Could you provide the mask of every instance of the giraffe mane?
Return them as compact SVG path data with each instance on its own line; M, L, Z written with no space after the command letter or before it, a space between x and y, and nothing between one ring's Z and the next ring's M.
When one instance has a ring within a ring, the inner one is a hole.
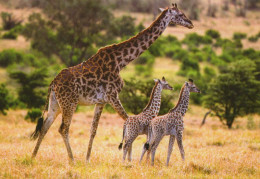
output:
M130 38L129 39L119 43L106 46L99 49L98 52L101 50L105 50L111 48L113 48L119 45L122 45L127 43L133 39L138 38L136 37L143 35L147 30L148 32L158 20L164 18L167 11L165 11L169 9L170 8L166 8L160 15L160 17L159 15L148 28L146 28L140 32L136 35Z
M147 105L143 110L144 111L148 108L149 108L152 102L153 97L155 92L155 90L159 83L159 82L158 80L155 84L155 85L152 90L152 93L151 93L149 101Z
M174 111L179 105L180 102L182 97L185 86L185 83L182 87L180 92L178 101L174 108L170 110L170 112Z

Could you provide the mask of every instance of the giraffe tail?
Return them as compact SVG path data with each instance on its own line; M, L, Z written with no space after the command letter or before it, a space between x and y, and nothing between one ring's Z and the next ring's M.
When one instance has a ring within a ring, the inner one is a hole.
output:
M125 125L124 123L123 131L123 135L122 140L118 147L119 150L121 150L123 146L123 142L125 134Z
M45 104L44 110L41 116L38 120L35 130L30 136L31 141L32 140L36 140L39 136L41 130L44 122L44 117L43 117L45 112L47 109L49 101L50 94L51 90L52 82L51 82L50 86L49 86L47 98Z
M35 131L31 134L30 139L32 140L36 140L38 137L43 125L43 121L44 121L43 117L40 117L38 120Z

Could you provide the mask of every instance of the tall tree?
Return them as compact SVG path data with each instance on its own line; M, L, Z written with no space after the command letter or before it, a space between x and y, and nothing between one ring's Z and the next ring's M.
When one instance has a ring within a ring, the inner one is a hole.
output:
M24 35L28 38L32 39L32 47L48 55L56 54L67 66L72 66L82 61L95 53L94 47L94 43L98 39L106 39L106 31L109 25L112 15L108 9L102 5L101 0L70 0L66 1L62 0L45 0L37 5L43 9L43 11L48 18L44 18L39 14L32 14L29 18L29 22L25 25Z
M217 77L210 85L204 100L206 107L212 110L212 111L220 120L222 122L228 126L230 129L236 117L245 115L251 113L260 112L260 82L255 79L255 65L253 61L247 60L239 60L239 61L232 63L229 67L227 71Z

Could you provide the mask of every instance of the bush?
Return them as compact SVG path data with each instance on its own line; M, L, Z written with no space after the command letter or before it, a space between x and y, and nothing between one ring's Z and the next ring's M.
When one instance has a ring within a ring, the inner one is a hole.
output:
M176 47L173 51L173 55L172 58L175 59L183 61L185 58L188 58L188 53L189 55L188 51L180 47Z
M199 35L196 33L189 33L191 34L187 34L183 40L182 42L185 44L187 44L189 47L198 46L202 44L211 44L213 42L211 36L206 35L204 36Z
M180 70L178 73L178 75L185 76L194 77L198 77L200 75L199 70L199 66L198 61L194 60L195 59L188 57L190 58L184 58L184 60L182 62Z
M246 33L236 32L233 34L233 39L235 40L239 40L244 39L248 36L247 35Z
M155 61L155 57L148 51L145 51L142 55L138 57L138 59L133 62L137 65L135 65L135 70L138 75L150 76L153 70L153 66Z
M32 122L37 122L37 120L40 116L41 118L42 112L39 108L32 108L32 109L28 111L26 116L25 117L26 120Z
M111 24L110 30L109 33L111 33L112 36L118 37L122 37L126 36L127 37L132 36L134 35L136 31L134 21L135 23L135 18L134 18L130 16L122 15L124 16L115 19Z
M21 53L16 51L17 50L11 49L7 49L9 50L4 50L1 52L0 53L0 66L5 67L14 63L18 63L21 62L22 58L23 58Z
M142 65L146 64L151 61L154 61L155 59L155 57L148 51L146 51L138 57L134 62L136 64L142 64Z
M217 30L211 29L207 30L207 32L206 30L205 35L209 36L214 39L219 39L220 38L220 34Z
M4 33L2 37L4 39L13 39L13 40L17 39L17 36L19 36L15 33L10 31L5 33Z
M152 55L156 57L161 56L163 56L164 46L166 44L163 44L168 42L163 38L160 38L156 40L148 49L148 50Z
M16 80L20 85L18 89L18 99L25 104L26 104L27 108L34 108L34 107L38 108L45 104L46 98L45 98L47 90L48 89L43 90L44 87L47 87L46 79L47 75L48 74L46 69L41 68L30 73L27 73L20 71L10 73L10 77Z
M7 12L2 12L1 15L3 27L4 30L9 30L15 27L16 26L20 25L22 22L22 20L14 18L12 14Z
M257 42L258 40L258 36L256 35L255 36L251 36L247 39L251 42Z
M8 110L11 105L12 101L11 96L10 98L9 92L5 85L6 84L0 84L0 113L4 114L5 116L6 114L5 110Z
M144 81L137 80L133 78L129 80L125 80L125 85L123 89L120 94L120 97L122 104L127 111L132 113L135 114L139 114L145 107L148 103L154 83L152 80ZM162 94L162 98L161 109L159 115L164 114L168 112L173 106L174 105L170 102L173 100L173 95L169 94L165 92L167 90L164 90Z

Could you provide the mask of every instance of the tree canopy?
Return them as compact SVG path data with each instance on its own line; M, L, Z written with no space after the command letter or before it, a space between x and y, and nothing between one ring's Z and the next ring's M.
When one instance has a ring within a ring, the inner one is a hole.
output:
M230 64L226 71L219 75L210 85L204 100L205 100L205 106L211 109L218 118L230 128L231 128L234 121L236 117L245 115L251 113L260 112L260 82L255 79L255 70L256 66L255 63L249 60L240 60Z

